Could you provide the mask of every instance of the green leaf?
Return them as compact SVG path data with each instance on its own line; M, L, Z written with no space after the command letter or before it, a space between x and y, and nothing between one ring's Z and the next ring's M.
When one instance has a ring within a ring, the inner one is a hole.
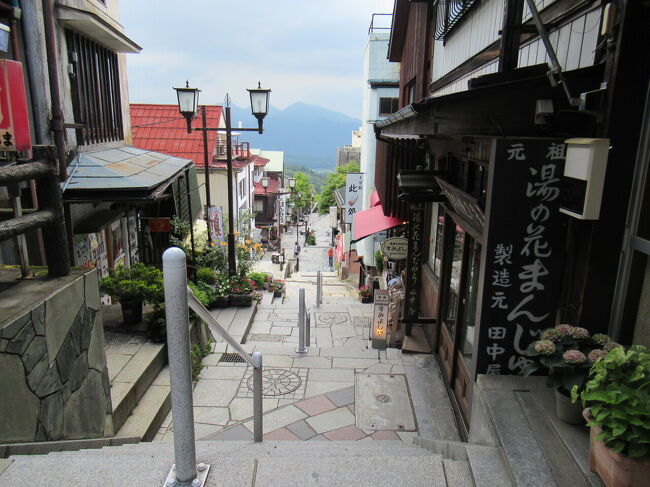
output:
M633 458L638 458L646 456L650 450L647 446L638 444L630 444L629 449L629 456Z
M525 367L523 370L523 375L526 377L530 375L540 369L542 367L538 364L533 362Z

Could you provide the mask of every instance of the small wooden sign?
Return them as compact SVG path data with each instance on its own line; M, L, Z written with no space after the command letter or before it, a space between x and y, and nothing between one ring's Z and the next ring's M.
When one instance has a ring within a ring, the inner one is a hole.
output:
M153 218L149 220L149 229L151 233L158 232L171 232L171 223L169 218Z
M373 320L372 339L372 347L376 349L387 349L387 336L389 316L388 317L389 297L388 290L375 290L374 295Z

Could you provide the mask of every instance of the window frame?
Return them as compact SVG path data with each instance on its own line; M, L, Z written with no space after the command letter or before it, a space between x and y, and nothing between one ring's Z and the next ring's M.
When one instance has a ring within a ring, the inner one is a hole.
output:
M382 117L386 117L394 113L399 110L399 97L379 97L378 108L378 116ZM382 102L390 104L389 110L394 110L390 112L382 111ZM387 103L385 100L389 100Z

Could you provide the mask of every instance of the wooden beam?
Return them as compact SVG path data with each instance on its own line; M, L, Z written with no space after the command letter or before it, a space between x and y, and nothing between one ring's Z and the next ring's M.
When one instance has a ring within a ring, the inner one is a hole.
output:
M7 220L0 222L0 241L15 237L37 228L42 228L56 223L57 220L54 212L50 210L43 210L36 212Z
M18 165L8 166L0 169L0 185L5 185L10 183L14 183L36 179L39 179L54 174L53 168L45 162L37 161Z
M521 20L523 13L523 4L524 0L506 0L504 7L503 22L500 47L498 72L509 72L517 68L520 42L521 32Z

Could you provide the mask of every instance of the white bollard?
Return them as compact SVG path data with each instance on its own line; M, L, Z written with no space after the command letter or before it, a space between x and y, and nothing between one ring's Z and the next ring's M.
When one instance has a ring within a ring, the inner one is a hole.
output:
M305 321L306 323L305 314L305 289L300 287L299 292L299 307L298 312L299 340L299 344L296 353L306 353L305 342Z
M254 442L262 442L263 438L263 394L262 381L263 361L262 352L254 352L252 358L254 364L253 373L253 392L254 414Z
M163 255L163 267L168 353L170 374L172 411L174 427L175 479L179 483L190 483L197 477L192 388L188 307L187 294L186 256L182 250L175 246L166 250Z

